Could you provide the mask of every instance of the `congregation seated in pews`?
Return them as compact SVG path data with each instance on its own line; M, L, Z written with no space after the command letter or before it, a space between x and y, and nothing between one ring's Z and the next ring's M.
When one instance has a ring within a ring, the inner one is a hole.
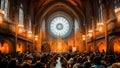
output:
M97 52L81 52L83 53L77 52L65 52L60 54L56 53L49 52L49 53L42 52L38 53L37 52L31 53L28 52L24 53L8 54L4 54L0 52L0 68L58 68L56 65L59 63L61 66L60 68L112 68L116 67L119 68L120 66L120 55L118 54L108 54L101 52L103 53Z

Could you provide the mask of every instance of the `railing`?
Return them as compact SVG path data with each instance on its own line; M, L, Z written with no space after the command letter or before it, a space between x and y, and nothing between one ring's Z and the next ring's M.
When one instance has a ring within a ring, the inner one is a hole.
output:
M27 32L26 31L22 33L18 33L18 30L16 28L17 25L13 22L8 20L5 20L4 22L0 24L0 32L7 33L12 33L10 34L15 35L16 31L18 35L18 36L26 38L30 40L33 40L33 37L29 38L27 36Z
M15 28L14 25L13 25L9 23L5 22L6 23L2 23L0 24L0 28L6 30L10 32L15 32Z

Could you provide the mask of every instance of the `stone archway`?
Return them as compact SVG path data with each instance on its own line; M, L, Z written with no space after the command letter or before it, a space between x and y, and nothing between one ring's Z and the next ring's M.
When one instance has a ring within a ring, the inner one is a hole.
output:
M16 52L18 52L23 53L25 50L24 51L25 47L24 43L20 42L22 43L18 43L16 47Z
M2 42L1 43L0 48L1 52L5 54L12 53L13 51L14 46L13 48L12 43L9 39L8 39L7 39Z
M99 52L102 52L104 50L106 53L106 47L105 42L99 42L96 47Z

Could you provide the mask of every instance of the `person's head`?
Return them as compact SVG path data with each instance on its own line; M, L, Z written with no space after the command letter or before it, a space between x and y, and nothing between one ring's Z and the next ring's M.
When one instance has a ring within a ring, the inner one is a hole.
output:
M101 58L97 56L96 56L93 61L94 63L94 64L98 65L101 64Z
M84 68L90 68L91 67L91 63L87 61L85 62L84 63Z
M78 57L76 61L78 63L82 63L82 57Z
M35 68L44 68L44 64L43 64L39 62L38 62L32 67Z
M14 59L12 59L9 64L8 67L9 68L15 68L16 66L16 60Z
M27 54L26 59L28 63L32 63L33 57L32 55L28 55Z
M24 63L22 67L23 68L30 68L30 65L28 63Z

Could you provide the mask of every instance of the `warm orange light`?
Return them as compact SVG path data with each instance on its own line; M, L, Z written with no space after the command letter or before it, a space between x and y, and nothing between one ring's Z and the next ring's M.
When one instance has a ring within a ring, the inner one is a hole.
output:
M5 42L1 48L1 52L7 54L9 53L9 44Z
M117 20L120 21L120 8L115 8L115 12L117 17Z
M89 45L89 51L94 52L94 45L90 44L92 45Z
M103 29L101 25L98 30L101 32L102 30L103 32Z
M114 52L120 53L120 44L119 46L120 43L118 42L114 42Z
M88 33L88 36L91 37L93 36L92 33Z
M32 37L32 31L28 31L28 37Z
M103 29L103 27L101 27L105 24L101 23L97 23L97 29L96 30L101 32Z
M120 21L120 14L117 18L118 21Z
M64 42L65 41L60 38L59 38L52 44L51 49L51 51L54 52L58 52L59 53L68 51L68 47L66 43Z
M24 29L24 25L20 24L18 24L18 32L21 33L22 33Z
M38 36L35 36L35 40L37 41L38 40Z
M0 25L3 21L3 18L1 14L0 15Z
M119 23L120 19L120 12L118 13L117 14L117 20Z
M21 44L17 44L16 49L16 51L22 53L23 52L23 48Z
M62 43L60 42L58 42L58 51L62 51Z
M76 51L76 47L74 47L76 46L72 47L72 51L75 52Z
M2 48L1 42L0 45L0 52Z
M83 36L82 34L82 39L85 40L86 39L84 34Z
M101 26L105 24L102 23L97 23L97 26Z
M100 53L101 52L104 50L106 53L106 48L105 43L101 43L98 45L97 46L98 49Z
M0 10L0 24L3 22L5 11L1 9Z
M88 36L91 37L92 37L93 30L89 30L88 32Z
M1 9L0 10L0 14L3 14L4 16L5 12L5 11Z
M120 12L120 8L115 8L115 13Z
M92 30L87 31L90 33L91 33L94 31Z
M45 31L41 30L41 39L45 39Z

